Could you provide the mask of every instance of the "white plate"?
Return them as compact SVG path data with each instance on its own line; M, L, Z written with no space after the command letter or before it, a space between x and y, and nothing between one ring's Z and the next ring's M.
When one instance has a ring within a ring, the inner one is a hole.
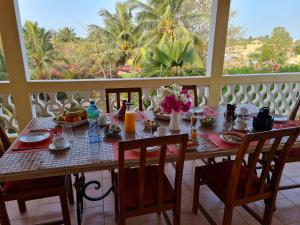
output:
M156 137L159 137L171 135L171 133L170 132L166 132L164 135L160 135L156 132L155 131L153 135Z
M241 144L242 142L243 141L238 141L232 140L226 137L229 136L237 136L241 138L242 138L241 136L231 132L223 132L219 134L219 136L224 142L232 144Z
M188 111L190 111L196 114L201 115L205 113L205 112L204 108L200 107L193 107Z
M237 131L242 131L243 132L248 131L247 127L246 127L243 129L239 128L239 127L235 125L234 124L233 129Z
M165 120L170 120L170 114L159 113L155 113L154 111L154 115L156 119Z
M22 135L17 138L22 142L27 143L31 143L40 142L45 140L49 138L50 137L50 133L49 132L41 131L37 131L33 132L30 132L27 134Z
M288 117L280 115L273 115L274 121L277 122L283 122L288 121Z
M148 152L146 153L154 152L159 150L159 146L150 146L152 147L147 147L146 151ZM138 149L136 149L133 151L140 152L140 150Z
M53 117L53 121L57 124L61 126L64 125L69 125L71 127L75 127L88 123L88 119L82 120L76 122L72 122L58 121L54 118Z
M65 143L63 147L61 148L56 148L52 142L49 146L49 149L53 151L58 151L68 149L71 147L71 143L67 141L65 141Z

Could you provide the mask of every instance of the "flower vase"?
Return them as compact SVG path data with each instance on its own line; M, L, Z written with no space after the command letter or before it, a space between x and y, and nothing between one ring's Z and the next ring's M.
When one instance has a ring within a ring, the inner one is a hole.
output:
M173 110L170 116L170 120L169 129L172 131L180 131L179 115L179 113L174 111L175 110Z

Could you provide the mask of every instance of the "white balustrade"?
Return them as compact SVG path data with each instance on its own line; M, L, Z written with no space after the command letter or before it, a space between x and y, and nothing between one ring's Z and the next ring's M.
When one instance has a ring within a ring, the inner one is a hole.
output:
M259 107L268 106L273 113L285 115L289 115L299 95L300 87L300 82L286 82L284 83L269 83L259 84L261 83L253 84L238 84L224 85L222 88L222 95L220 100L220 104L224 105L228 103L233 104L248 103L252 103Z

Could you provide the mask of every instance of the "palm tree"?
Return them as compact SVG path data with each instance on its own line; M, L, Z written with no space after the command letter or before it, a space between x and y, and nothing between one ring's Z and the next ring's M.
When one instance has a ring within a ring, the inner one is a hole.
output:
M65 42L75 41L78 40L78 37L76 37L76 34L74 29L69 27L64 27L64 28L59 30L56 35L55 37L56 41Z
M187 25L186 21L198 20L208 20L208 15L203 13L203 15L198 12L191 12L183 9L184 0L148 0L148 3L138 0L129 0L129 6L131 10L138 10L136 19L138 23L136 30L144 32L143 39L147 41L146 46L156 45L158 43L163 44L166 40L170 39L172 40L180 38L187 38L191 39L193 43L197 44L197 45L202 43L201 37L192 32ZM188 34L188 36L182 36L182 34Z
M6 80L8 80L8 73L5 59L4 54L1 50L0 48L0 81L3 80L1 81Z
M55 60L60 59L59 54L55 51L51 42L53 35L52 31L47 31L43 28L40 28L36 22L26 21L24 25L23 31L29 64L30 68L32 72L31 76L38 79L42 77L48 78L47 74L49 69L53 64Z
M141 62L143 76L147 77L174 76L185 76L198 75L203 74L203 70L199 69L203 67L199 63L199 59L196 52L192 46L190 41L175 40L171 40L160 46L155 47L153 51L149 50L144 50L142 64ZM198 61L198 64L194 63Z
M98 15L102 17L104 22L104 26L92 25L89 26L89 38L96 40L104 42L107 46L107 50L116 58L116 65L121 66L125 65L128 60L139 46L138 40L139 34L134 32L134 27L133 18L128 8L126 3L116 3L116 13L112 14L108 11L104 9L99 11Z

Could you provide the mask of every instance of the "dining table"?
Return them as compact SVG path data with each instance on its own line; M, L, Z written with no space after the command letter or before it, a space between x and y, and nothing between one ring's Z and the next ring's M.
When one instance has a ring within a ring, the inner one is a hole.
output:
M143 112L136 112L136 129L135 133L126 133L124 129L124 121L118 119L115 114L105 114L110 118L110 122L121 128L121 131L118 137L106 137L104 133L105 128L101 128L101 142L90 144L88 137L88 124L72 128L73 134L72 145L68 150L56 151L49 150L48 143L52 141L53 135L43 144L26 147L17 139L0 159L0 183L2 182L41 178L62 175L74 174L74 186L76 191L77 219L78 224L81 224L83 209L83 198L93 201L100 200L107 196L113 189L112 187L105 191L105 194L98 197L91 197L86 192L87 187L92 184L101 187L100 181L86 181L84 173L88 172L106 170L112 171L118 168L118 143L121 141L150 138L154 136L153 131L145 128L145 121L150 120L155 120L158 125L164 127L168 127L169 121L163 120L156 120L153 111L145 111ZM224 116L225 106L212 107L204 106L205 116L213 117L217 120L213 126L205 127L200 126L198 119L197 126L197 139L198 145L192 150L186 152L185 160L193 160L200 159L205 160L220 157L228 157L236 154L240 145L227 143L221 140L218 135L223 131L227 122ZM34 118L20 134L25 134L33 130L56 132L61 130L51 117ZM126 166L134 166L138 165L139 159L139 152L133 150L125 154ZM252 125L252 118L258 112L258 108L254 105L249 104L238 105L236 111L238 112L240 107L248 108L248 115L247 119L250 128ZM175 132L171 132L167 135L182 133L191 135L191 121L180 118L180 131ZM274 124L274 129L279 129L289 127L298 126L299 123L292 121L288 121L278 124ZM175 162L178 149L174 148L168 148L167 157L167 161L171 162ZM148 158L153 161L157 160L157 155L154 151ZM266 152L271 145L266 144L265 150ZM294 144L300 146L300 140Z

